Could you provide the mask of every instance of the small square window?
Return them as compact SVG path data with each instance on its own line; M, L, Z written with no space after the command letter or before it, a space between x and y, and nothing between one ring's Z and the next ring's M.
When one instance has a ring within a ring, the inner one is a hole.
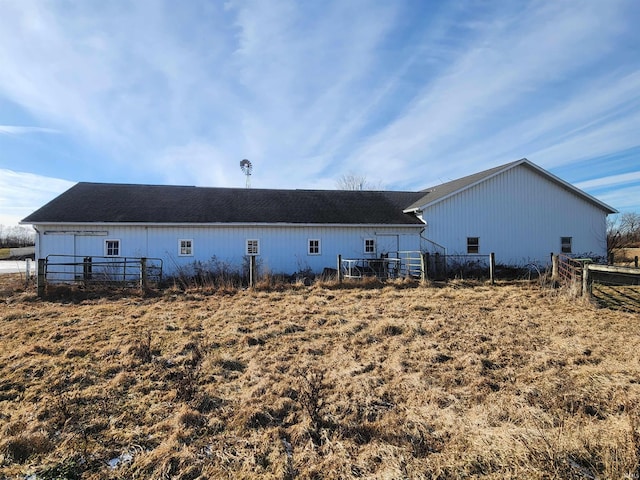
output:
M478 254L479 252L479 237L467 237L467 253L470 254Z
M248 239L246 242L246 255L250 256L254 256L259 255L259 240L255 239Z
M320 250L320 240L318 239L309 239L308 244L308 254L311 255L320 255L321 251Z
M375 254L375 239L365 239L364 242L364 253L369 254Z
M120 254L120 241L118 240L105 240L105 256L119 256Z
M561 237L561 253L572 253L572 237Z
M189 239L182 239L180 240L179 241L179 256L192 256L193 254L193 241Z

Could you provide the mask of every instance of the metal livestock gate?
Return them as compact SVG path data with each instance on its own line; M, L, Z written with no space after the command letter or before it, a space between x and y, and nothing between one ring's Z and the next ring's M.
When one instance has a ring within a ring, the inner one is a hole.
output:
M44 294L44 288L47 283L98 285L140 286L144 288L150 283L159 283L162 279L163 261L158 258L132 257L111 257L60 255L50 255L43 259L38 260L37 280L38 294Z

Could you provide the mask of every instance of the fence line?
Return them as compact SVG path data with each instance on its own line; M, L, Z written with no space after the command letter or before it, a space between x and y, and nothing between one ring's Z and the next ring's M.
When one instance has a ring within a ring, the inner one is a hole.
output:
M640 313L640 268L593 264L590 259L576 259L563 255L553 255L553 278L559 281L564 285L575 289L586 297L593 298L603 305L608 307L621 308Z
M37 287L39 296L43 296L46 284L51 283L84 284L82 285L97 284L139 285L143 288L147 287L148 283L159 283L162 278L163 260L158 258L134 257L87 257L72 255L50 255L45 258L38 260L37 273Z
M454 277L459 278L474 278L485 277L494 282L495 264L495 254L485 255L446 255L426 253L418 251L400 251L391 253L380 258L343 258L339 254L338 259L338 267L340 278L355 279L374 276L382 279L405 278L414 278L424 280L443 280Z
M602 305L612 308L622 309L633 312L640 313L640 269L632 267L625 267L598 265L591 265L588 272L587 294L592 298Z
M407 258L401 258L397 255L405 252L394 252L393 256L390 255L379 258L343 258L340 254L338 257L338 263L340 278L353 279L360 279L364 277L376 277L382 279L391 279L401 277L401 270L406 263Z
M495 254L492 253L488 255L476 254L472 255L466 254L454 254L442 255L438 253L433 254L425 254L426 275L429 279L436 280L442 280L453 277L462 278L469 278L488 277L493 281L495 266Z

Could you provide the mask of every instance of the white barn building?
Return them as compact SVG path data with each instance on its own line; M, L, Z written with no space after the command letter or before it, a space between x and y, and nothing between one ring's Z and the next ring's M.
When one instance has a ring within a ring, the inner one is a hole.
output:
M532 262L548 263L550 252L606 256L606 218L614 209L523 158L514 162L417 192L280 190L79 183L24 219L22 224L32 224L36 231L36 257L65 256L69 259L87 257L141 257L162 259L164 272L170 275L197 263L215 260L240 269L247 256L258 255L261 268L273 273L320 272L326 267L335 268L338 254L346 258L377 258L403 251L479 255L495 252L497 264L520 265Z
M377 258L391 252L420 250L423 222L413 214L404 213L403 209L422 196L417 192L277 190L79 183L22 221L32 224L36 230L36 258L54 256L57 263L82 262L83 257L138 258L160 258L163 263L163 272L168 275L188 270L198 263L219 262L240 271L248 256L257 256L260 270L275 273L322 272L325 267L336 268L338 254L351 258ZM82 265L77 265L75 274L82 275Z
M551 253L566 253L575 255L604 258L607 252L606 229L606 216L618 211L527 160L522 159L517 161L424 190L425 195L404 211L418 215L426 224L424 236L445 248L447 254L488 254L495 251L497 263L505 265L523 265L529 263L548 263Z

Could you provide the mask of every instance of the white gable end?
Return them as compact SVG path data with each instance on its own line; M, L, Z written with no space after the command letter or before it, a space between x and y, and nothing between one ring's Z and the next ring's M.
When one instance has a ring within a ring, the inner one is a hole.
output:
M448 254L466 254L468 238L478 238L479 254L496 253L496 261L501 264L520 265L532 262L548 263L551 252L560 253L562 237L570 237L572 253L606 256L606 210L569 185L556 181L525 162L489 178L430 205L424 205L422 217L427 224L424 236L446 248Z

